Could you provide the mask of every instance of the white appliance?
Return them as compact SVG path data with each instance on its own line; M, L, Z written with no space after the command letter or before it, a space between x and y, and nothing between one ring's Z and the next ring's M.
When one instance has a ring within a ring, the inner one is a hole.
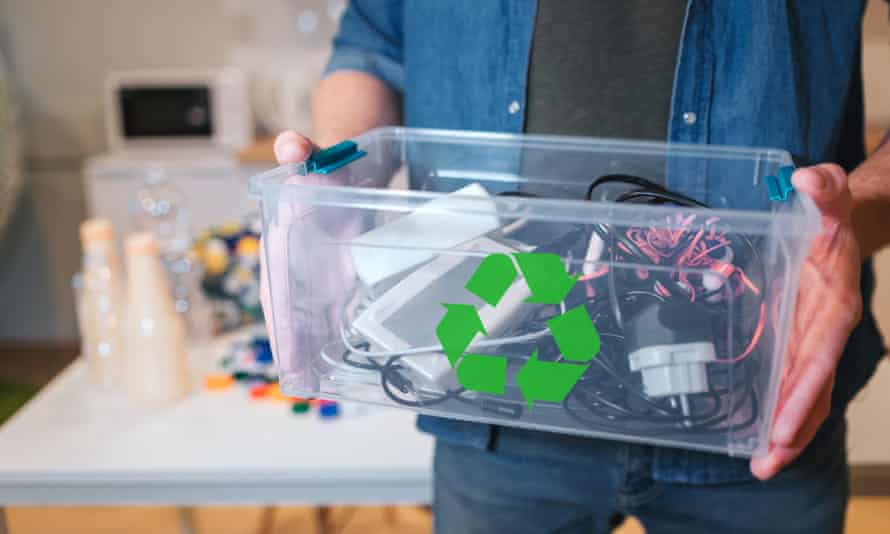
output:
M128 70L111 72L106 79L105 97L106 127L109 147L114 152L148 149L155 150L191 148L237 150L246 147L254 138L254 123L247 76L239 69L227 68L218 70Z

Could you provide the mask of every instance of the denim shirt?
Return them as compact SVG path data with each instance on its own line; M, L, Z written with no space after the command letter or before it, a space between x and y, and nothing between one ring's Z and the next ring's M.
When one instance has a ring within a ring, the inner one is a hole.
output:
M700 143L781 148L790 152L798 165L834 161L850 171L864 159L863 104L860 51L862 18L866 0L743 0L737 1L689 0L678 54L668 129L670 142ZM401 93L405 126L522 133L523 129L527 76L536 7L535 0L352 0L342 17L327 71L358 70L374 75ZM830 417L824 426L841 427L846 405L871 376L885 349L868 304L861 322L851 337L837 371ZM665 482L718 483L750 478L746 461L700 452L655 447L652 456L652 477ZM418 426L441 439L486 448L492 435L492 426L421 416ZM701 199L738 198L747 194L735 184L707 183L703 175L695 173L669 181L669 187ZM862 288L865 302L870 304L874 283L870 262L863 265Z

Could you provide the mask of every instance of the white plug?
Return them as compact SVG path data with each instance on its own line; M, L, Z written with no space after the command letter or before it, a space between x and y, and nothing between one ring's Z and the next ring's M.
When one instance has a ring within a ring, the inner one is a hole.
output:
M707 392L709 388L706 364L716 360L715 346L709 342L693 342L685 343L642 347L629 355L630 370L641 371L645 394L651 397L673 396Z

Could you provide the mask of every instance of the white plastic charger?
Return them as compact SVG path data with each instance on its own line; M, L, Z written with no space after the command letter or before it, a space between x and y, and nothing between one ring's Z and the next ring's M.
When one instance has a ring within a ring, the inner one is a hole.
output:
M433 200L392 222L376 228L354 239L351 244L350 249L357 274L366 287L371 287L391 277L427 262L435 256L435 251L452 249L497 229L501 225L493 202L480 212L478 200L466 197L491 198L486 190L478 183L472 183L444 197Z

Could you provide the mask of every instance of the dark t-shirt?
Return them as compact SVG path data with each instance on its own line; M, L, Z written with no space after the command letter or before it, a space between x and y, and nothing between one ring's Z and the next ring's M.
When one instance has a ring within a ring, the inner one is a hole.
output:
M684 20L685 2L672 0L539 0L529 65L525 132L571 135L658 140L666 140L676 59Z

